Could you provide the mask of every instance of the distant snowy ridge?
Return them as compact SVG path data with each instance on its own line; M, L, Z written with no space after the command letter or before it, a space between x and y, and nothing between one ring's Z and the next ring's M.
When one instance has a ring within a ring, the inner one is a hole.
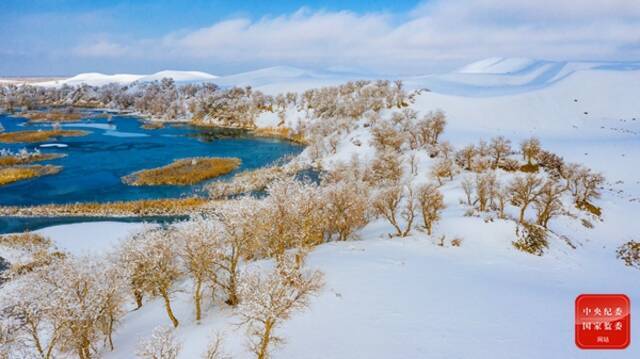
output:
M577 73L593 73L606 71L612 73L640 72L640 62L584 62L554 61L525 58L492 57L466 65L454 71L441 74L402 76L376 75L349 70L328 69L324 70L312 70L288 66L277 66L223 76L217 76L198 71L181 71L165 70L150 75L122 74L83 73L67 79L35 83L44 86L78 85L83 84L99 86L111 83L125 84L158 80L168 77L181 84L190 83L212 82L222 87L250 86L267 94L273 95L287 91L300 92L313 88L336 85L355 80L375 80L382 79L403 81L409 90L426 88L436 93L461 96L481 97L522 93L545 88L571 77Z
M640 62L584 62L554 61L524 58L514 58L492 57L466 65L457 70L448 73L432 75L408 77L404 78L406 85L410 88L426 88L438 93L463 96L489 96L521 93L548 87L578 73L591 73L607 71L614 73L618 73L630 71L635 72L640 70Z
M136 81L145 82L157 80L164 78L172 78L174 81L182 83L197 82L206 82L218 78L217 76L203 72L197 71L185 71L165 70L150 75L128 74L114 74L112 75L94 72L90 73L82 73L67 79L61 80L36 83L36 85L49 86L71 85L70 86L85 84L93 86L101 86L111 83L115 83L124 85L132 83Z

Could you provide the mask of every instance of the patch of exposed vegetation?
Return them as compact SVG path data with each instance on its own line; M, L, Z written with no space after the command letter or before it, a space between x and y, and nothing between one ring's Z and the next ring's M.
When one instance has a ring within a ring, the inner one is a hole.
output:
M286 127L269 127L267 128L258 128L250 132L254 135L258 137L272 137L285 139L296 143L305 144L309 144L305 138L303 133L296 132Z
M12 206L0 207L0 215L9 216L27 217L36 216L52 217L59 216L112 216L116 217L133 216L166 216L185 215L192 214L194 211L210 202L204 198L194 197L187 198L158 199L148 200L106 202L104 203L94 202L63 204L56 204L33 206Z
M163 167L139 171L127 176L123 177L123 182L128 184L137 186L144 185L189 185L198 183L208 179L214 178L231 172L240 166L241 160L237 158L211 158L197 157L177 160L170 164Z
M4 246L9 248L20 249L29 249L38 247L41 248L46 248L52 245L51 240L39 234L34 233L30 232L26 232L22 233L5 235L0 236L0 246Z
M618 248L617 253L617 258L623 260L627 266L636 267L634 268L640 269L640 243L632 240L624 244Z
M0 186L18 181L41 176L57 174L62 170L62 166L42 165L35 165L31 166L17 166L0 168Z
M518 249L525 252L539 256L543 254L545 249L548 248L548 243L546 229L540 225L530 224L525 222L520 229L517 240L513 242L513 246Z
M587 201L579 201L575 204L578 209L586 211L594 215L599 217L603 214L601 208L594 205Z
M141 128L148 130L153 130L160 129L164 127L164 123L162 122L157 121L149 122L151 121L146 121L142 124Z
M80 120L84 117L82 113L77 112L73 111L35 111L31 112L23 112L18 115L28 119L32 122L76 122Z
M76 130L67 130L54 129L50 130L32 130L0 133L0 143L28 143L49 141L49 140L60 137L76 137L85 136L90 133L86 131Z
M296 174L304 168L296 163L291 163L283 166L276 164L266 167L260 168L253 170L244 171L235 175L230 181L220 182L214 182L208 185L207 189L211 197L215 199L219 199L250 192L263 190L272 182L279 179L283 179Z
M523 165L518 169L522 172L529 173L537 173L540 165L528 163Z
M29 153L28 155L16 154L8 154L4 155L0 150L0 167L5 166L11 166L28 164L38 162L46 161L60 158L65 157L65 154L59 154L51 153L53 154L33 153Z

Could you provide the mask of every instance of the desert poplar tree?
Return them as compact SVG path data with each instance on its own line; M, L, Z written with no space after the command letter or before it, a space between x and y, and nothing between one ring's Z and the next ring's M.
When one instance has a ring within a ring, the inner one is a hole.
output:
M428 235L432 234L433 225L440 217L440 213L445 207L442 195L435 184L428 183L419 187L417 195L417 200L421 209L424 225Z
M543 182L542 178L533 174L529 174L523 177L521 176L516 176L511 182L509 186L509 191L511 195L511 201L513 205L520 207L519 216L519 223L524 223L524 218L527 207L538 197L540 188Z
M397 212L400 204L404 197L403 194L403 190L401 185L396 183L392 183L386 185L378 190L378 193L374 196L372 204L373 209L376 215L383 217L393 226L396 232L394 235L401 236L403 232L400 226L397 216Z
M249 338L249 347L258 359L268 358L271 350L274 346L283 343L283 339L276 335L275 330L295 312L300 311L308 307L310 297L318 292L323 285L322 272L303 270L303 260L301 256L288 253L277 259L277 264L275 269L267 273L256 270L249 272L242 284L241 291L242 301L237 311L242 319L241 324L246 325Z
M452 159L442 158L436 162L436 164L432 168L431 173L433 177L435 177L439 184L442 185L443 183L443 179L447 178L451 180L453 179L454 171L454 167Z
M473 170L474 166L475 157L476 157L478 153L476 147L472 144L470 144L461 149L457 154L457 161L460 166L469 171Z
M322 189L325 206L325 212L329 235L337 234L337 240L344 241L348 239L353 233L353 232L367 224L368 220L369 188L365 182L355 179L345 179L338 182L328 183L323 184Z
M489 145L489 153L493 160L492 168L496 169L504 158L511 153L511 141L507 139L502 136L493 137Z
M467 176L466 176L462 179L461 184L461 186L464 192L466 200L466 204L470 206L473 204L472 198L474 189L474 182L472 178Z
M541 150L541 145L539 139L534 137L524 140L521 144L521 150L524 161L525 159L530 166L535 158L536 159Z
M565 188L553 180L547 180L540 190L538 195L534 200L533 205L536 210L537 216L537 224L547 228L549 220L553 217L561 213L563 208L561 200L561 196Z
M214 257L216 270L215 284L226 293L227 298L225 302L231 306L236 306L239 302L238 287L240 280L240 264L243 258L248 258L254 256L258 246L257 240L262 238L257 237L263 222L259 222L259 216L263 211L263 202L250 197L245 197L229 202L215 209L213 215L222 225L222 234L219 238L222 242L216 246L220 249Z
M134 235L123 243L121 250L121 259L125 268L129 268L128 272L129 282L140 286L136 289L154 296L159 296L163 299L166 311L174 327L178 326L179 322L173 312L171 305L171 295L175 282L183 275L178 259L178 250L172 235L167 229L159 228L153 228Z
M173 232L177 239L179 246L179 255L185 268L185 272L189 274L194 283L194 292L193 296L195 307L195 313L197 321L201 320L202 314L202 300L204 289L207 284L212 285L216 282L216 274L218 270L216 263L216 259L220 255L222 240L223 229L219 222L214 219L199 215L192 217L189 221L181 223Z
M495 173L491 172L476 174L475 184L476 196L476 203L478 203L479 210L482 212L487 211L493 199L494 193L495 193L496 179Z

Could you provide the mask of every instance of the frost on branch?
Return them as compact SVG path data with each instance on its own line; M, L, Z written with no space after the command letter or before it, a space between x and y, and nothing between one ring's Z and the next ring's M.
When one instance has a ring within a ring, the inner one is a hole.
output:
M176 339L171 328L167 327L158 327L153 330L152 335L148 338L141 340L138 344L136 352L136 357L143 359L175 359L177 358L182 346Z

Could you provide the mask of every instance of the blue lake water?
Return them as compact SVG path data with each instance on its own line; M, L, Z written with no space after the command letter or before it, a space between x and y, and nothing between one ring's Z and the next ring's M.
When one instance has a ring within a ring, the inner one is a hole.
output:
M110 122L106 119L94 119L61 125L64 129L85 130L91 134L81 137L65 137L43 143L11 144L0 143L0 147L16 151L23 147L32 150L37 148L43 153L63 153L66 157L40 163L63 166L63 170L58 174L21 181L0 187L0 205L30 205L95 201L99 202L177 197L202 193L202 184L191 186L130 186L123 183L120 178L135 171L167 165L177 159L197 156L238 157L243 161L239 169L230 174L213 180L223 180L240 171L265 166L287 155L299 154L304 147L288 141L253 137L245 134L195 128L187 125L175 125L153 130L142 129L142 123L135 117L114 115ZM31 124L25 119L0 114L0 122L7 132L50 128L49 124ZM48 147L51 143L59 147Z

